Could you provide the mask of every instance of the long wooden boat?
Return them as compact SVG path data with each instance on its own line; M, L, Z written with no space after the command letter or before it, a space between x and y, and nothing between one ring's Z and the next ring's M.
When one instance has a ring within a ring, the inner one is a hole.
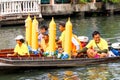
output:
M116 57L100 58L93 58L95 59L91 58L73 58L66 60L57 59L56 57L41 57L38 53L37 55L33 54L30 54L30 57L25 56L23 57L17 56L11 57L7 57L7 54L13 54L13 49L3 49L5 50L0 50L0 67L74 67L86 65L95 64L107 63L120 62L120 57Z

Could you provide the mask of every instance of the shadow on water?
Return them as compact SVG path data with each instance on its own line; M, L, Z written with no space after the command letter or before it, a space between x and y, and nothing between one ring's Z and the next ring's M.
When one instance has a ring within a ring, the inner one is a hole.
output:
M78 67L71 67L73 68L69 67L63 68L58 67L56 68L57 67L51 68L35 68L37 67L31 68L25 68L25 67L17 69L9 70L5 72L0 71L0 80L27 80L119 80L120 78L120 71L119 73L120 69L120 63L111 63L107 64L103 64L95 65L90 65Z

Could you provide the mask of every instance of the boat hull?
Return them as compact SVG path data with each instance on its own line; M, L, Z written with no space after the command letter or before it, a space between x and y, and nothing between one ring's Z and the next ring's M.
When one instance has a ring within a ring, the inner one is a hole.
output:
M34 55L36 54L31 54L31 56L29 57L26 56L22 57L18 56L12 57L7 57L6 55L7 53L11 53L11 54L13 53L13 49L9 49L11 50L1 50L0 53L0 65L1 69L3 67L76 67L80 66L97 64L102 64L111 63L120 62L120 57L115 57L99 58L73 58L64 60L56 58L55 56L51 57L43 57L38 55L40 54Z
M99 58L95 59L90 58L92 59L88 58L78 58L67 60L56 59L52 58L48 59L42 58L34 58L36 59L28 58L14 59L10 59L0 58L0 62L3 64L0 64L0 66L7 66L22 67L46 67L44 66L48 67L46 66L57 67L73 67L77 66L75 67L84 65L97 64L103 64L108 63L119 62L120 61L120 57L110 57L108 58L100 58L98 59Z

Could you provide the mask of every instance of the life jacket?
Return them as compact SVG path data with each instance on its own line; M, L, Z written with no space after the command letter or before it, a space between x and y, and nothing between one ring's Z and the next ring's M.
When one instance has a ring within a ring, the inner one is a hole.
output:
M79 44L80 49L81 51L82 47L81 43L75 34L72 35L72 36ZM77 52L76 47L76 46L72 41L72 53L76 53Z

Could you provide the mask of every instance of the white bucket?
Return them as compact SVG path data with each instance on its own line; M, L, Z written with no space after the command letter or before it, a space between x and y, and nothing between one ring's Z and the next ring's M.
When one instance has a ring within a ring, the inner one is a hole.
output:
M88 42L89 38L86 36L78 36L78 39L82 42Z

